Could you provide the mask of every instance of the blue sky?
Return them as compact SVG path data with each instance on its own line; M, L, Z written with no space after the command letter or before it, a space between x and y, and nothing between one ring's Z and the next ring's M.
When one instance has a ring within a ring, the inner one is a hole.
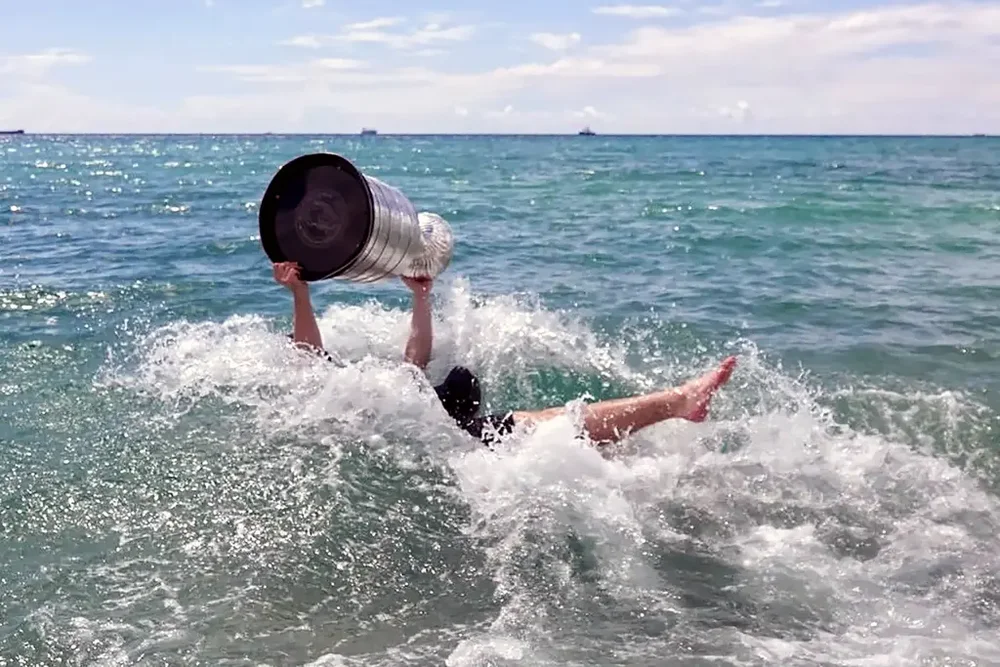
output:
M354 132L367 125L385 132L572 132L587 124L599 132L814 133L1000 133L1000 2L877 2L818 0L731 0L621 3L579 0L420 3L391 0L147 0L143 3L109 0L0 0L0 127L42 132Z

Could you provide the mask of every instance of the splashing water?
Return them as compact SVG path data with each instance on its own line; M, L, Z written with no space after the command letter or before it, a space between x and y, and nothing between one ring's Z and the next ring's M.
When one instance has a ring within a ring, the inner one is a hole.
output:
M0 665L762 665L963 665L1000 663L998 412L990 387L996 387L997 173L994 147L955 140L604 139L582 145L549 138L390 138L371 143L319 138L28 138L4 151L0 231L8 260L0 266L0 447ZM253 200L275 165L297 153L336 145L406 192L417 192L455 225L462 248L437 292L434 356L426 377L400 362L410 317L388 287L363 292L317 287L322 333L335 362L304 355L288 346L285 308L260 259ZM651 391L702 373L727 354L739 355L738 371L714 401L706 423L663 422L613 447L598 450L576 428L578 408L589 401ZM460 362L481 376L488 411L567 405L569 414L486 450L448 420L430 387Z
M338 362L320 361L291 349L283 331L263 317L235 316L218 323L175 321L119 343L92 388L122 423L97 435L83 481L33 478L39 500L23 514L54 538L88 544L91 557L57 565L21 590L39 601L7 641L42 662L130 663L167 655L229 665L263 641L272 661L318 665L444 662L450 665L543 664L693 664L720 659L729 664L897 664L960 655L985 661L998 659L998 503L970 476L907 438L905 427L886 435L855 431L834 421L820 391L769 367L752 346L741 342L741 365L704 425L670 421L642 431L615 448L600 451L581 437L571 417L556 419L487 451L452 425L428 389L456 361L483 375L487 400L498 405L517 395L531 409L541 400L578 407L591 386L605 387L605 396L704 370L651 364L628 361L637 351L592 333L581 322L510 297L476 298L460 280L439 310L435 357L426 380L399 362L409 314L374 303L329 307L320 318L323 337ZM916 394L891 398L927 411L939 398ZM955 420L974 406L953 395L948 410ZM568 379L560 387L536 381L541 371ZM57 528L79 526L70 537Z

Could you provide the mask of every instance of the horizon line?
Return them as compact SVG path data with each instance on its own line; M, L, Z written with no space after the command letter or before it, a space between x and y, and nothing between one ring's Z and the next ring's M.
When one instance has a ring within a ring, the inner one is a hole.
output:
M15 129L11 130L0 130L0 136L32 136L36 137L55 136L264 136L287 137L353 137L376 141L378 137L573 137L590 140L602 137L609 138L661 138L682 137L705 138L711 137L730 138L779 138L790 137L813 138L994 138L1000 135L991 133L797 133L641 133L597 133L593 135L581 135L577 133L516 132L379 132L374 135L364 135L359 132L288 132L266 131L244 132L207 132L201 131L179 132L109 132L105 131L81 132L37 132Z

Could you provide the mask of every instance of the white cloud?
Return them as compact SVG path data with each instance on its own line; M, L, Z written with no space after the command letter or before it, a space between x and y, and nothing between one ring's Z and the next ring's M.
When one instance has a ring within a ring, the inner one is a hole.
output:
M595 119L604 120L612 118L610 114L599 111L591 105L578 110L566 110L535 108L526 110L518 108L511 104L507 104L503 108L484 111L480 116L493 124L494 129L505 132L514 132L537 133L543 132L566 133L576 133L579 129Z
M603 119L608 118L608 114L601 112L594 107L589 105L582 109L572 112L572 115L577 118L586 119Z
M296 47L301 48L317 49L321 48L326 40L322 36L312 35L297 36L278 42L279 45Z
M7 75L17 78L35 78L43 76L53 68L68 65L79 65L91 62L92 58L88 55L71 49L55 48L50 48L37 53L5 56L0 55L0 75Z
M115 103L102 100L70 90L65 87L42 83L29 83L5 87L0 94L0 126L23 128L28 131L79 132L106 132L111 133L146 132L169 127L173 117L171 113L147 106Z
M343 29L347 32L351 32L377 30L396 26L403 22L402 17L380 17L368 21L349 24Z
M635 19L663 18L677 15L682 13L680 9L661 5L609 5L596 7L592 10L594 14L617 16Z
M445 42L462 42L470 39L475 32L475 27L471 25L461 25L446 27L436 23L429 23L420 28L410 32L390 32L382 29L360 28L354 26L349 26L339 35L335 39L352 43L365 43L382 44L395 49L405 49L428 46Z
M336 58L319 58L295 67L289 67L266 65L223 65L198 67L199 71L229 74L241 81L259 84L299 84L356 71L366 67L366 63L357 60ZM360 80L363 75L355 75L355 80Z
M401 17L380 17L371 20L346 24L338 34L328 35L319 35L313 34L296 36L280 41L279 45L313 49L345 43L361 43L380 44L398 50L421 49L421 55L440 55L441 51L437 49L423 48L448 43L462 42L471 38L475 32L475 26L469 25L446 26L440 23L429 22L417 29L409 31L393 31L387 30L405 23Z
M324 6L326 0L302 0L302 6L304 9L308 9L320 7Z
M314 66L327 70L341 71L350 70L354 70L362 68L366 66L364 62L359 60L338 58L322 58L312 62Z
M570 79L635 78L643 78L654 77L661 73L661 68L653 63L626 62L614 63L601 58L585 57L564 57L550 63L531 63L493 70L486 75L502 79L511 78L524 79L553 77Z
M559 34L543 32L530 35L530 40L543 47L555 51L561 51L566 50L580 43L582 36L578 33Z
M752 116L749 103L744 100L740 100L734 107L723 106L718 109L718 113L722 116L742 123L750 120Z
M56 87L3 85L0 89L0 124L42 131L356 131L361 125L421 132L464 131L575 132L581 124L601 117L602 132L1000 132L1000 88L996 84L995 64L1000 58L1000 5L968 3L897 5L779 16L734 16L686 26L643 25L609 44L575 46L572 55L538 53L532 61L476 68L468 63L505 61L510 55L487 52L476 41L458 51L457 42L412 35L445 30L452 24L429 21L417 31L398 24L361 30L392 36L375 42L406 49L406 67L344 58L311 58L283 64L217 64L199 69L229 79L244 92L180 97L174 105L158 103L156 112L141 106L113 105ZM0 80L40 82L55 67L88 62L86 54L52 48L29 56L0 56ZM447 45L456 50L445 70L411 56ZM322 46L344 46L342 35L314 36Z
M649 89L647 107L674 107L680 98L695 106L708 105L711 97L753 97L755 127L765 131L867 131L898 132L956 131L969 117L947 100L963 99L996 124L997 114L990 108L1000 101L1000 90L992 83L988 63L1000 56L1000 7L969 3L957 5L930 4L880 7L857 11L772 17L741 17L682 28L645 27L633 32L624 42L594 50L601 58L614 63L655 63L660 66L664 85ZM743 112L731 108L726 118L749 118L749 107Z
M483 113L484 117L496 119L508 118L516 114L513 105L508 104L500 110L493 110Z
M625 42L597 49L602 57L622 61L658 62L681 77L686 72L702 77L706 70L718 71L726 79L743 79L749 75L774 82L791 72L818 73L817 67L850 67L853 59L887 48L936 43L951 51L963 51L979 40L984 48L990 48L987 37L1000 37L1000 7L970 4L961 9L938 5L903 6L829 15L806 15L771 17L745 17L681 28L644 27L633 32Z
M591 47L575 55L460 74L418 68L388 69L373 67L369 73L336 72L334 79L301 73L303 66L290 66L278 77L320 80L337 87L339 110L366 109L366 113L407 114L414 126L436 123L442 114L454 117L454 108L536 108L543 102L585 110L595 95L608 100L600 112L615 120L617 131L731 131L734 121L763 132L926 131L935 123L947 132L976 114L1000 124L1000 95L989 65L1000 53L1000 8L977 4L950 6L927 4L841 12L760 17L737 16L683 27L643 26L619 42ZM484 118L522 125L525 131L557 130L573 118L597 118L582 111L561 113L487 111ZM969 110L959 113L947 98L965 99ZM906 57L906 48L927 48L922 58ZM404 97L415 102L403 109L394 101ZM905 49L890 58L885 49ZM303 104L326 104L317 97ZM719 99L735 100L720 106Z
M456 17L455 13L447 11L436 11L434 12L429 12L421 15L421 20L425 23L441 25L455 23L456 21Z

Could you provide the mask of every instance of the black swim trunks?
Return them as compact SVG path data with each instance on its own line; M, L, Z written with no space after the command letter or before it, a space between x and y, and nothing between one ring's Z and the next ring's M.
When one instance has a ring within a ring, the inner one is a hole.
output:
M509 433L513 430L514 419L512 414L500 415L492 414L481 416L476 416L481 403L481 392L478 380L473 373L466 368L459 366L452 369L443 382L434 388L447 413L457 422L459 426L487 445L497 442L498 436Z

